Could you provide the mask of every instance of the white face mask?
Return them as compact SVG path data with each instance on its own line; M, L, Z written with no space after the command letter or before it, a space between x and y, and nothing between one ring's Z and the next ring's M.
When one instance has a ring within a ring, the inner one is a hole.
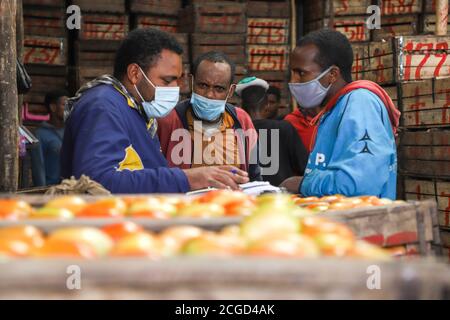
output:
M289 88L292 95L294 96L300 107L305 108L312 108L320 106L332 84L327 88L323 87L319 80L324 76L331 70L333 66L331 66L323 72L316 78L308 82L304 83L289 83Z
M139 68L142 73L144 77L155 89L155 96L153 101L149 102L145 101L145 100L139 91L136 85L134 85L135 89L139 96L142 101L142 105L146 114L150 118L162 118L166 116L174 109L177 104L179 100L180 87L165 87L155 86L148 78L141 68Z

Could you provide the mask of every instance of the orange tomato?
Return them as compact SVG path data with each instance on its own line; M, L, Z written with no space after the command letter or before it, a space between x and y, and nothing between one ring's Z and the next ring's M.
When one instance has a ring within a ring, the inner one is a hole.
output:
M42 247L37 248L32 251L32 256L42 258L56 257L61 258L85 258L87 259L96 257L96 254L93 248L84 243L80 242L64 240L60 239L47 239L44 243Z
M0 229L0 238L7 238L22 241L28 244L29 246L38 247L42 245L44 241L43 235L41 231L35 227L30 225L22 225L18 226L8 227Z
M328 233L329 234L336 234L340 236L345 238L354 239L354 235L351 229L346 226L346 225L328 220L328 219L320 217L311 216L309 217L304 217L301 221L301 233L311 237L314 237L320 234Z
M76 214L76 217L89 218L117 217L123 217L126 211L126 204L122 199L118 198L105 198L90 204L88 204L81 210Z
M329 202L338 201L344 199L346 199L346 197L342 195L337 194L337 195L324 196L319 199L321 201Z
M314 202L318 202L319 200L319 198L317 197L310 197L302 198L298 197L294 199L294 200L296 204L301 204Z
M67 195L69 196L64 196L58 197L48 202L45 206L47 208L59 208L66 209L70 211L74 214L75 214L84 208L86 204L85 200L78 196L77 196Z
M101 228L104 232L110 236L114 241L117 241L122 238L128 235L136 233L143 231L143 228L135 223L130 221L126 221L118 223L107 225Z
M173 216L177 212L177 207L173 204L162 200L155 197L148 197L136 201L129 207L127 211L127 215L133 217L143 217L161 219L167 219Z
M138 233L130 234L120 239L116 244L110 254L113 256L119 256L124 257L139 256L143 257L156 258L160 257L162 253L162 249L161 244L152 234L145 232L140 232Z
M14 220L28 217L33 211L33 209L30 205L23 201L19 200L8 199L0 200L0 219L10 219Z
M230 216L246 216L250 215L253 211L255 207L255 205L254 201L250 199L247 199L243 201L236 201L230 202L225 205L224 206L225 211L225 215Z
M6 252L7 255L22 257L29 255L31 246L24 241L16 239L10 238L5 238L0 238L0 252Z
M317 202L306 206L306 210L307 209L315 211L324 211L328 210L328 209L330 205L328 202Z

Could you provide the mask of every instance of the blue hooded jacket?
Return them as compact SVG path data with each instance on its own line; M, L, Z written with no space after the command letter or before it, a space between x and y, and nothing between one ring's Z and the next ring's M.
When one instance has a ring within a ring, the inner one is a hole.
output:
M78 178L83 174L98 182L113 193L183 193L189 191L190 187L186 176L183 171L177 168L168 168L167 161L161 153L159 140L157 135L152 136L148 130L146 122L137 109L131 107L124 96L111 85L100 85L86 91L76 103L66 125L61 157L62 176L67 178L73 175Z
M320 196L338 194L349 196L371 195L393 199L396 197L397 159L395 138L386 108L378 96L366 89L356 89L341 97L333 108L320 119L315 145L310 155L304 177L300 187L300 193L305 196Z

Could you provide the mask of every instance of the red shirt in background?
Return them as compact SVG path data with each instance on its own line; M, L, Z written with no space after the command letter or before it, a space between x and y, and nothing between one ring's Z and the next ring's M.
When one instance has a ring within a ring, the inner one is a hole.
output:
M293 125L302 141L308 152L311 152L311 145L312 147L311 139L312 141L315 125L310 124L313 119L314 118L303 114L299 109L297 109L286 116L284 119Z

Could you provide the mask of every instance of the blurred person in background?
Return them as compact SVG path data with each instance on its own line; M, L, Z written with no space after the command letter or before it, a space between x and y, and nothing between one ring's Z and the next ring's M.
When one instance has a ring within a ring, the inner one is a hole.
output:
M31 150L32 177L34 186L42 186L58 184L61 180L60 167L60 154L64 133L64 112L65 104L68 98L68 93L64 90L56 90L47 93L45 97L45 105L49 113L50 118L47 122L43 122L35 132L35 136L39 141L39 146Z
M279 109L272 106L277 105L269 102L270 92L269 84L264 80L254 77L249 77L240 81L237 85L236 92L241 98L242 104L242 108L248 112L258 133L259 166L261 167L263 180L268 181L273 185L278 186L287 178L298 175L303 175L308 158L308 154L295 129L291 124L283 120L275 120L274 117ZM273 163L263 163L260 155L267 155L272 161L278 161L277 170L271 174L265 174L268 167L273 166Z

